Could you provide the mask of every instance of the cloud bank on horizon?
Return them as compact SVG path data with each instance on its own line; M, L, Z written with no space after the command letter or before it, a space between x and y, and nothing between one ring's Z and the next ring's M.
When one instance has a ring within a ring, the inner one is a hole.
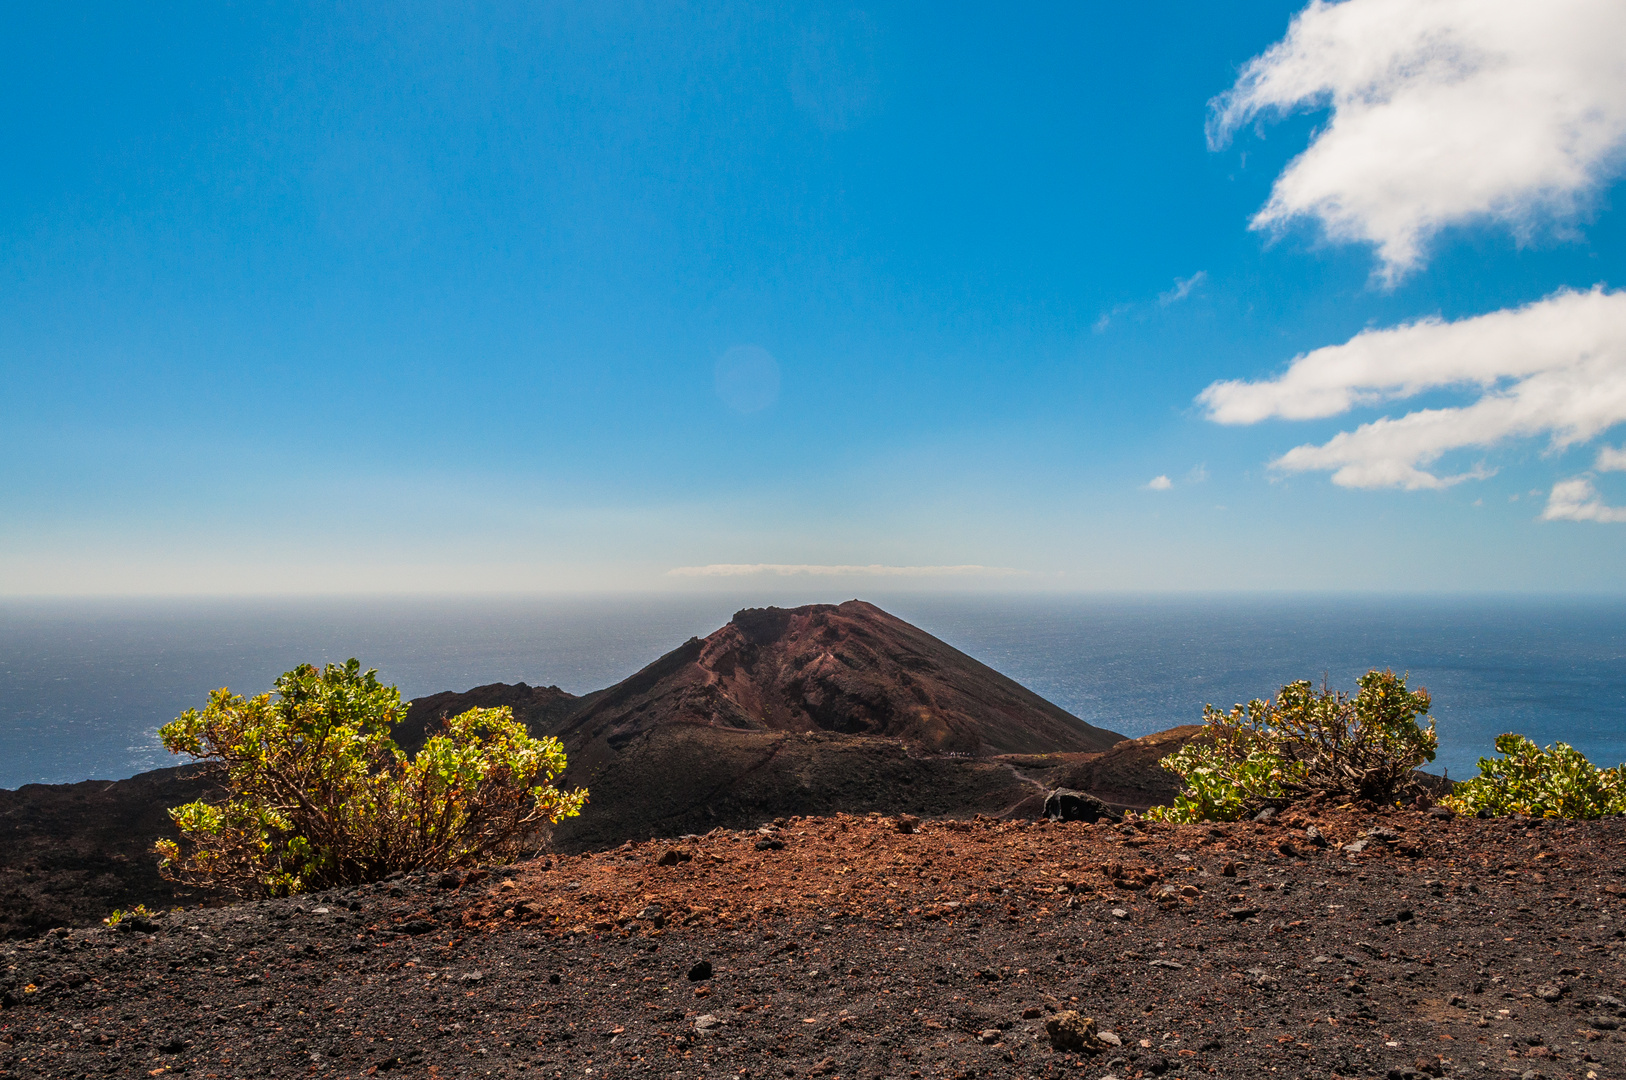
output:
M685 578L715 578L764 576L859 577L998 577L1019 576L1026 572L1017 569L970 564L966 565L920 566L792 564L717 564L677 567L667 571L667 576Z
M1431 238L1448 227L1494 221L1526 239L1541 227L1571 228L1626 161L1626 6L1610 0L1558 0L1538 5L1509 0L1316 0L1294 19L1285 39L1246 65L1235 87L1211 103L1210 144L1219 147L1249 120L1305 108L1330 107L1331 117L1279 177L1252 226L1276 231L1301 218L1316 221L1329 240L1374 244L1382 283L1422 270ZM1486 451L1517 438L1546 437L1552 451L1586 443L1626 420L1626 293L1597 286L1585 292L1564 288L1527 305L1448 322L1434 316L1363 333L1299 356L1275 379L1215 381L1197 399L1211 420L1224 424L1317 419L1444 389L1477 395L1469 404L1381 417L1322 443L1297 446L1270 462L1278 472L1330 472L1334 484L1354 488L1440 489L1495 474L1486 460L1445 476L1432 467L1452 451ZM1542 519L1626 522L1626 512L1605 505L1589 478L1557 481ZM1610 470L1621 452L1604 448L1595 468Z

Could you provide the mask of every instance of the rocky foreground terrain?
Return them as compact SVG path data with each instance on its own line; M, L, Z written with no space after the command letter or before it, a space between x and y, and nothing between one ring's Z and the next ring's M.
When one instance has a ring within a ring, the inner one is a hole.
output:
M1325 807L1290 811L1273 823L1211 826L953 821L835 815L534 861L491 874L411 876L361 889L203 909L0 944L0 1077L198 1076L844 1077L1535 1077L1597 1080L1626 1073L1621 999L1626 996L1626 824L1491 821Z

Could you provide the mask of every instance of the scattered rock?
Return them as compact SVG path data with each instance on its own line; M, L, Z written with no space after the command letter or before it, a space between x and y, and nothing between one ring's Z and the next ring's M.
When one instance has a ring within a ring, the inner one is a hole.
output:
M1076 1052L1094 1049L1098 1043L1094 1018L1084 1017L1074 1010L1066 1010L1048 1019L1045 1025L1046 1034L1053 1048L1061 1051Z
M1261 823L1269 822L1277 816L1277 810L1275 807L1268 806L1263 808L1254 815L1252 820Z
M1316 847L1323 848L1328 847L1328 841L1324 835L1316 825L1312 824L1305 828L1304 833L1305 840Z
M712 1031L722 1026L723 1022L715 1016L711 1014L705 1014L696 1018L693 1025L695 1030L699 1032L707 1032Z
M1099 821L1120 822L1122 817L1100 800L1085 793L1063 788L1051 791L1046 797L1042 809L1042 815L1052 821L1080 821L1094 824Z
M657 860L657 865L665 867L674 866L681 862L686 862L692 860L692 853L684 849L678 848L667 848Z
M713 977L713 966L708 960L701 960L693 965L687 972L687 979L692 982L707 980Z
M1558 1001L1564 993L1564 988L1559 985L1551 983L1544 983L1536 988L1535 995L1542 1000L1550 1002Z
M1390 844L1397 842L1400 838L1399 834L1393 829L1383 825L1377 825L1367 830L1366 837Z
M904 834L913 834L917 829L920 823L919 818L906 814L898 816L895 820L895 827L898 832Z
M1165 959L1152 960L1149 966L1171 970L1183 970L1184 964L1176 961Z
M775 837L766 837L756 841L754 845L755 850L760 851L775 851L782 850L785 846L784 841Z
M1369 843L1368 839L1361 838L1344 845L1342 850L1351 855L1359 855L1368 847Z
M990 1028L980 1031L977 1037L979 1042L986 1044L991 1044L999 1042L1002 1037L1002 1033L996 1028Z
M1121 920L1128 918L1129 913L1126 909L1120 908L1114 908L1109 912L1113 918Z
M1237 906L1228 908L1227 913L1230 918L1238 920L1244 920L1255 916L1259 914L1261 909L1257 907L1247 906Z

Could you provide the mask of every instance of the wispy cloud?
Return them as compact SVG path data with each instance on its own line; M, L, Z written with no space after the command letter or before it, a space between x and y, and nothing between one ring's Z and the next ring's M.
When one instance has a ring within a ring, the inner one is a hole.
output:
M1228 381L1211 384L1198 398L1212 420L1226 424L1252 424L1269 418L1306 419L1334 416L1354 408L1411 397L1429 390L1462 389L1478 395L1465 407L1420 409L1396 418L1386 417L1338 434L1324 444L1297 446L1271 463L1285 472L1331 471L1334 484L1358 488L1438 489L1495 472L1483 465L1453 476L1439 476L1428 469L1447 452L1469 448L1485 449L1515 437L1547 436L1554 450L1586 442L1626 419L1626 291L1606 292L1600 287L1584 293L1566 289L1531 305L1452 322L1431 318L1387 329L1364 331L1348 342L1298 356L1281 377L1257 382ZM1606 451L1598 460L1616 461L1616 451Z
M1594 466L1597 471L1626 471L1626 447L1618 448L1603 446L1599 450Z
M1132 313L1137 321L1144 321L1151 313L1151 305L1147 300L1128 303L1121 303L1101 313L1092 326L1095 333L1103 333L1120 317ZM1157 306L1163 308L1186 299L1207 280L1207 272L1201 270L1187 278L1175 278L1173 288L1157 296Z
M1101 314L1092 326L1093 331L1098 334L1106 331L1115 319L1131 309L1131 305L1121 304Z
M824 577L849 576L872 577L964 577L987 576L999 577L1024 575L1025 571L1010 568L976 565L918 566L792 564L711 564L672 568L667 576L698 578L760 576L811 576Z
M1160 475L1155 477L1143 486L1143 490L1154 491L1165 491L1172 488L1173 483L1167 475Z
M1626 161L1626 65L1621 62L1621 42L1626 40L1626 6L1615 0L1370 0L1314 1L1293 20L1286 38L1247 65L1232 90L1211 102L1210 143L1217 148L1255 117L1330 106L1332 113L1307 150L1286 167L1252 225L1274 230L1297 218L1317 219L1331 240L1374 243L1384 279L1391 282L1422 264L1428 239L1445 227L1480 220L1502 221L1522 237L1544 221L1571 221Z
M1207 279L1207 271L1200 270L1188 278L1176 278L1174 287L1170 290L1159 295L1158 300L1159 306L1165 307L1185 299L1199 286Z
M1605 504L1589 479L1582 477L1559 482L1554 485L1546 506L1541 516L1543 520L1589 521L1605 523L1615 523L1626 522L1626 507L1612 507Z

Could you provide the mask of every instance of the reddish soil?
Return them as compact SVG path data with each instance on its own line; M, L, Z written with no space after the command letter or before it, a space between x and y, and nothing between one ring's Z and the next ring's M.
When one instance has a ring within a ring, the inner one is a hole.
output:
M766 831L727 832L535 862L465 881L417 876L354 891L175 913L128 930L70 931L0 948L0 1076L355 1076L736 1077L1307 1077L1618 1077L1626 1068L1620 1029L1626 969L1626 820L1582 824L1467 820L1325 808L1266 825L1117 827L996 822L929 822L910 834L882 817L792 818ZM1052 1049L1045 1021L1077 1009L1118 1040L1089 1054Z

